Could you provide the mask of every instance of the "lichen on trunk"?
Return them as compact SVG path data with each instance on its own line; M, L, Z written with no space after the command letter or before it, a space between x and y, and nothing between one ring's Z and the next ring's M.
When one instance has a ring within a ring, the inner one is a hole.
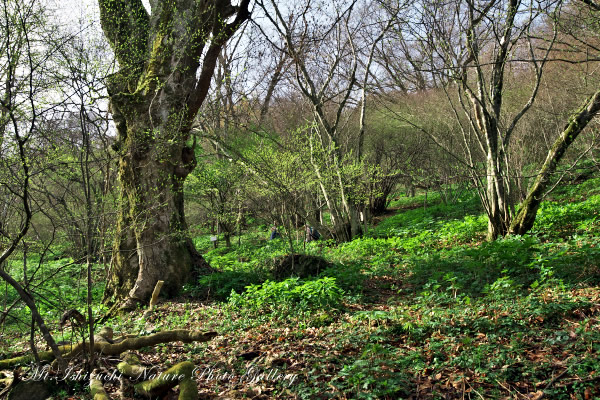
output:
M121 197L122 201L117 229L117 236L113 253L113 268L108 287L108 292L117 299L126 296L130 299L142 302L149 298L157 281L164 280L166 295L176 293L186 280L199 257L186 234L187 227L183 209L183 181L194 165L194 159L187 160L183 157L187 152L184 139L176 140L181 131L172 132L170 125L153 129L138 127L137 132L127 132L127 139L121 148L119 177L122 187ZM173 138L170 144L164 137Z

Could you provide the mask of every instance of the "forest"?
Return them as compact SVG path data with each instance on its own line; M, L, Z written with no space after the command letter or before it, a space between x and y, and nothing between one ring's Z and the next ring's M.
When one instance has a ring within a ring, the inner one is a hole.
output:
M593 0L62 0L0 0L0 400L72 399L600 399L600 119L600 3Z

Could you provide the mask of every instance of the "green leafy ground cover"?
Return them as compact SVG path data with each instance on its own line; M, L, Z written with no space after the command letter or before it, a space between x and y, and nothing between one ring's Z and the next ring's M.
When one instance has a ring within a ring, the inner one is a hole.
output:
M182 324L218 330L222 335L202 348L188 347L181 349L181 358L192 357L197 365L215 368L214 379L199 379L204 396L243 398L538 398L592 398L599 396L600 304L599 280L600 246L598 214L600 198L594 191L600 181L592 180L577 186L568 186L543 205L533 233L524 237L511 237L491 243L483 242L486 222L473 197L467 197L450 206L431 199L424 209L422 197L397 201L398 212L370 230L370 236L337 246L317 242L307 246L307 253L322 256L335 265L313 279L273 282L268 275L272 259L288 251L284 242L266 242L210 251L206 256L212 265L224 271L187 289L193 294L212 290L214 303L197 303L192 297L179 304L164 304L164 311L172 316L155 327ZM295 382L266 378L252 383L247 378L248 371L270 372L274 369L296 376ZM229 371L231 378L217 379Z
M41 259L34 257L28 257L27 264L27 281L37 300L36 305L40 313L51 326L55 327L55 340L60 341L80 340L80 332L68 328L62 329L55 324L66 310L78 309L83 313L86 302L87 290L86 265L69 258L60 258L55 260ZM28 308L21 302L17 293L5 282L1 282L0 289L2 293L0 297L3 311L0 315L0 359L14 353L29 347L27 343L31 321L31 314ZM98 265L94 265L94 284L92 288L93 308L96 315L104 313L107 309L101 302L104 289L104 269ZM23 263L12 260L6 267L15 279L24 283L24 272ZM27 331L27 335L22 334Z
M182 327L217 331L221 335L204 345L163 345L144 354L145 363L168 366L187 359L195 362L201 398L326 399L472 398L591 399L600 397L600 270L600 194L600 178L563 187L542 207L532 235L506 238L492 243L483 242L486 222L473 197L464 197L454 205L444 205L430 197L426 208L421 197L397 200L398 213L382 221L363 238L337 246L326 242L314 242L305 247L308 254L321 256L334 265L313 278L275 281L269 273L275 259L288 251L284 241L258 240L258 234L243 238L242 245L208 251L205 258L221 272L186 287L185 296L173 302L163 302L148 319L139 314L109 321L117 332L144 333Z

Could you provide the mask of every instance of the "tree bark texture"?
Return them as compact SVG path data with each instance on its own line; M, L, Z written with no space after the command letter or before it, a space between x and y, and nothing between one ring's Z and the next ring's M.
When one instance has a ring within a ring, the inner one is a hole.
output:
M188 237L183 205L183 183L196 164L194 149L187 144L192 123L207 93L219 53L223 45L249 16L248 9L249 0L243 0L238 7L233 7L229 1L211 0L150 0L150 13L146 10L140 0L99 0L102 27L119 63L119 72L110 77L108 84L111 111L118 133L118 141L115 148L119 153L120 207L113 251L112 268L104 299L109 303L125 301L130 305L149 299L157 280L165 280L164 291L168 294L175 294L189 276L193 268L203 263Z
M508 172L508 162L505 151L508 146L512 128L520 116L515 118L508 129L501 128L504 90L505 69L514 41L520 34L515 21L519 7L519 0L509 0L498 5L503 11L504 17L493 24L498 34L494 43L495 48L489 71L485 69L481 51L486 39L481 33L481 26L496 2L489 2L481 11L468 4L468 23L466 31L466 40L468 55L462 66L462 72L460 76L462 93L467 95L472 105L470 112L465 108L467 117L476 133L482 150L486 157L486 175L484 180L475 177L476 183L485 182L485 187L478 191L488 217L488 241L507 234L512 216L512 206L510 196L511 184ZM468 69L473 69L472 75L476 84L472 86L469 84ZM529 101L523 112L530 106ZM535 89L530 103L535 96ZM542 75L538 74L538 81Z

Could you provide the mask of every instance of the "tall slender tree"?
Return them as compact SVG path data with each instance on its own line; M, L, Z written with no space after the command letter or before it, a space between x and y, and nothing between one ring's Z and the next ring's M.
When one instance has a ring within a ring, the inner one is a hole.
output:
M242 0L236 7L228 0L150 0L150 11L146 9L140 0L99 0L102 28L119 64L119 71L110 78L108 85L111 111L118 132L119 178L122 188L111 270L105 300L128 308L149 297L156 282L164 279L167 293L175 293L190 275L193 266L199 266L202 261L186 233L186 224L183 205L183 182L195 166L194 149L187 143L192 123L207 94L219 53L226 42L243 22L249 18L249 0Z
M334 237L341 241L347 241L361 234L360 214L365 208L361 190L352 190L357 177L354 172L362 161L365 133L365 111L367 107L367 94L371 87L370 78L373 74L372 63L376 46L382 41L393 21L388 20L372 10L372 3L355 0L346 2L298 2L294 10L287 10L275 0L256 1L284 45L281 50L292 61L296 87L312 106L314 124L309 135L309 144L312 156L310 162L319 185L319 193L323 198L330 213ZM354 108L359 116L359 126L352 138L344 137L344 131ZM315 18L320 20L319 24L312 22Z
M426 132L436 143L468 168L488 218L488 239L493 240L508 233L518 199L514 167L510 157L516 130L523 118L532 108L536 100L544 72L556 39L556 24L563 2L559 0L541 3L524 0L493 0L477 2L467 1L442 2L423 0L419 5L410 23L400 18L394 41L400 43L404 59L392 63L387 56L381 62L397 87L398 80L409 75L417 76L416 82L403 85L417 90L429 86L438 86L444 90L458 126L463 155L457 155L447 141L448 135ZM519 105L507 106L508 84L518 68L531 74L531 86L526 99ZM410 51L404 51L408 44L422 57L423 61L416 62ZM539 30L543 22L548 24L549 32ZM394 7L385 7L394 13Z
M36 303L35 294L28 280L26 261L23 265L23 280L15 278L7 262L25 241L26 236L30 230L35 212L32 197L32 178L35 173L35 156L39 140L38 124L47 118L52 108L46 101L50 96L50 84L39 77L49 76L48 65L52 65L57 51L67 40L61 36L48 41L52 27L47 21L48 13L44 6L35 0L17 1L1 0L0 5L0 208L4 224L0 224L0 279L10 285L30 311L32 320L32 336L36 325L63 370L66 366L57 345ZM31 349L37 359L34 340L31 338ZM25 261L27 253L26 249L23 253Z

